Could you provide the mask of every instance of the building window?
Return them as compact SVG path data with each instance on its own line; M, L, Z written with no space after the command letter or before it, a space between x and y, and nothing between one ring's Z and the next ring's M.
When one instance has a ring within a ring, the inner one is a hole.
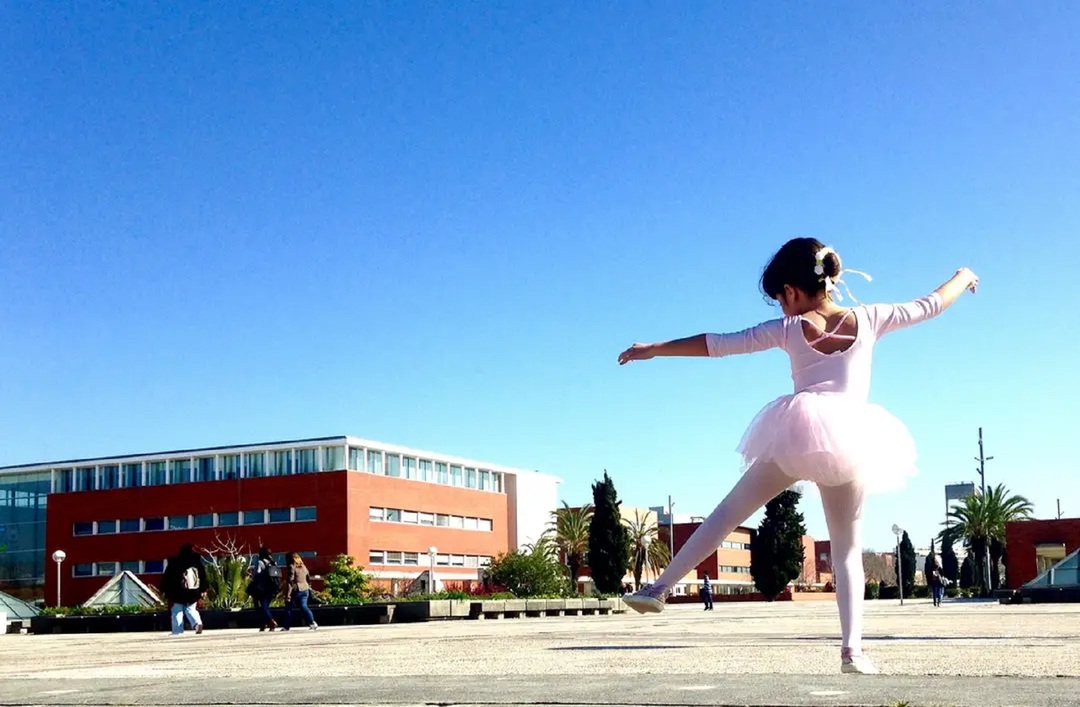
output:
M435 474L437 483L446 485L449 484L449 478L448 467L447 463L435 462Z
M181 515L177 516L168 516L168 530L187 530L189 527L189 516L185 515Z
M316 473L318 470L318 449L314 448L310 449L300 449L296 450L296 474Z
M165 484L167 479L166 474L166 469L167 465L165 461L147 462L147 485L153 486Z
M245 478L261 478L266 476L266 456L264 452L250 452L243 454L243 469Z
M491 565L492 559L491 557L483 556L478 558L478 563L480 567L487 567Z
M364 456L362 448L353 447L349 447L349 458L348 469L352 471L364 471Z
M75 490L80 492L94 490L95 484L95 467L76 468L75 475Z
M383 521L385 517L385 513L383 508L370 507L369 510L369 520L376 521Z
M164 570L165 562L162 560L148 560L144 562L144 567L143 572L146 574L161 574Z
M115 534L117 531L117 521L115 520L97 521L97 535Z
M271 460L270 475L275 476L284 476L292 474L292 450L285 450L283 451L274 451L270 453Z
M391 522L401 522L401 513L400 509L386 509L386 521Z
M243 525L256 525L265 523L265 510L251 510L243 512Z
M196 459L196 480L202 482L212 481L216 480L216 461L214 457L203 457Z
M386 474L387 476L396 477L401 477L401 456L396 454L385 453Z
M226 455L221 458L220 478L224 480L229 480L241 478L241 457L238 453L231 455Z
M295 519L297 522L310 521L315 521L317 518L317 512L316 507L301 507L295 509Z
M481 470L479 473L479 490L491 491L491 471Z
M170 464L170 471L169 484L178 484L190 482L192 480L191 467L191 459L183 459L181 460L173 460Z
M71 469L59 469L55 471L56 475L55 486L54 492L59 493L68 493L73 491L73 473Z
M96 564L96 574L99 576L108 576L110 577L117 574L117 563L113 562L100 562Z
M433 474L433 463L429 460L419 460L418 469L418 476L421 481L434 481Z
M443 514L436 514L436 525L440 527L449 527L449 515Z
M314 551L303 551L296 554L298 554L302 558L309 558L316 557L317 553Z
M417 471L417 461L415 458L403 457L402 461L403 475L405 479L417 479L418 476Z
M401 522L405 523L414 524L418 524L418 514L416 511L412 511L404 510L401 515Z
M144 531L160 531L165 529L165 517L152 517L150 518L145 518L143 522L144 526L143 527Z
M421 512L418 514L419 518L419 524L421 525L434 526L435 522L435 515L432 513Z
M464 566L468 568L474 568L478 567L478 556L465 556L465 562Z
M367 460L368 472L377 475L382 475L383 471L383 455L380 451L368 449L367 452Z
M94 526L93 522L77 522L73 524L73 535L78 536L86 536L94 534Z
M450 468L451 485L456 486L463 486L463 475L461 466L451 465Z
M465 487L468 488L473 489L477 488L477 474L476 469L469 468L465 468Z
M140 561L126 561L120 563L120 568L121 572L130 572L134 574L138 574L141 572Z
M455 567L464 567L464 555L450 555L450 566Z
M133 519L123 519L119 521L119 532L123 533L140 532L142 529L141 524L141 520L137 518Z
M142 486L142 463L133 463L122 465L122 483L125 488L134 488Z
M419 564L419 554L415 552L403 552L402 564L407 565L415 566Z
M385 558L385 553L380 550L373 550L369 552L369 564L375 565L379 565L384 564Z
M98 488L102 490L111 490L119 487L119 465L106 465L99 468L98 481Z
M386 553L386 559L385 564L395 564L399 565L402 564L402 553L400 552L391 551Z
M336 471L345 469L345 447L340 446L329 447L324 449L324 460L322 471Z
M280 508L278 509L270 509L268 513L269 517L269 523L284 523L291 522L291 508Z
M239 513L237 512L217 513L217 527L233 527L239 525Z
M450 562L450 556L447 554L438 554L436 557L436 566L449 566Z
M214 526L214 513L208 513L206 514L200 514L192 516L192 528L208 528Z
M450 528L463 529L464 527L464 518L460 516L452 515L450 518Z
M491 519L479 519L478 529L482 531L487 531L489 532L493 530L493 524Z
M498 493L504 493L504 474L497 472L493 472L493 477L494 491Z
M82 563L73 565L73 577L89 577L94 575L94 565L91 563Z
M464 528L468 530L478 530L478 519L471 517L466 517L464 520Z

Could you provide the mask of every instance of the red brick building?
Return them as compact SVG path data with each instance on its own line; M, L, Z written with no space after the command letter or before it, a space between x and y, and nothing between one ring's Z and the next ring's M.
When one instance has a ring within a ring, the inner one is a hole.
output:
M1006 527L1006 580L1008 589L1017 589L1025 583L1035 578L1051 566L1080 547L1080 518L1049 520L1032 520L1009 522Z
M332 557L349 554L386 587L402 588L433 568L437 582L477 580L479 570L499 554L537 540L556 504L558 480L553 476L347 437L334 437L0 468L0 481L28 474L47 475L51 482L45 525L43 555L61 549L67 554L58 574L63 604L73 605L88 599L109 577L126 569L155 585L167 559L185 542L200 548L212 548L217 539L230 539L253 554L263 544L280 556L287 552L300 552L315 573L325 572ZM57 565L49 560L43 568L47 602L56 602Z

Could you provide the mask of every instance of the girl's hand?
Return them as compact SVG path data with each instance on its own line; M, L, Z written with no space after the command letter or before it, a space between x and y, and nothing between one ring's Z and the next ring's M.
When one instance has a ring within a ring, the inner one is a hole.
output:
M977 275L973 271L968 268L961 268L957 274L963 276L968 282L966 287L972 294L976 293L978 287L979 279Z
M655 355L655 351L652 344L644 344L636 343L620 354L618 358L619 365L624 365L631 361L652 359Z

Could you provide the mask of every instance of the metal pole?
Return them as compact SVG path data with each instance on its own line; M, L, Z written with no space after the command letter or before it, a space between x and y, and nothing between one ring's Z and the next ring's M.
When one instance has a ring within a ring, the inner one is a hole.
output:
M56 588L57 594L57 603L56 605L58 608L62 606L61 601L61 562L57 560L57 584Z
M983 434L983 429L979 426L978 433L979 455L976 459L979 463L980 485L982 495L985 497L986 488L985 479L985 462L993 459L993 457L985 457L984 453ZM990 548L990 539L987 537L985 552L985 583L988 593L993 590L992 582Z
M673 502L671 497L669 494L668 499L669 528L670 558L674 558L675 551L674 550L674 525Z

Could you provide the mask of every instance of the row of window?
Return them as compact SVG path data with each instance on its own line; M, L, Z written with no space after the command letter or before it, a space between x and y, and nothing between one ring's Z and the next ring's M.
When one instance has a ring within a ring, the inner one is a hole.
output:
M490 519L463 516L378 507L369 507L369 519L373 521L403 523L471 530L492 531L494 522Z
M498 493L505 493L503 473L395 454L375 452L356 447L349 447L349 471L365 471L372 474L411 479Z
M78 536L181 530L205 528L245 526L281 523L315 521L317 517L316 507L260 509L246 511L165 516L78 522L73 524L73 535Z
M427 553L377 550L371 550L369 554L369 565L403 565L408 566L429 565L430 559ZM436 554L435 559L435 566L473 568L490 566L492 558L488 556L481 556L446 554Z
M85 563L77 563L72 566L72 573L74 577L92 577L97 576L110 577L125 571L138 575L161 574L167 565L167 560L143 560L141 561L107 562ZM286 560L286 553L278 553L273 556L278 565L283 566ZM298 552L301 558L308 558L315 557L317 553L313 551ZM249 559L249 564L253 565L257 560L257 555L252 555Z
M187 458L54 469L53 493L62 493L238 479L304 474L332 471L351 470L504 494L504 474L497 472L360 447L333 446L292 449L258 451Z
M750 573L750 567L725 565L720 565L717 570L721 573L748 574Z
M750 550L750 544L748 543L735 542L727 541L722 541L721 547L725 549Z

